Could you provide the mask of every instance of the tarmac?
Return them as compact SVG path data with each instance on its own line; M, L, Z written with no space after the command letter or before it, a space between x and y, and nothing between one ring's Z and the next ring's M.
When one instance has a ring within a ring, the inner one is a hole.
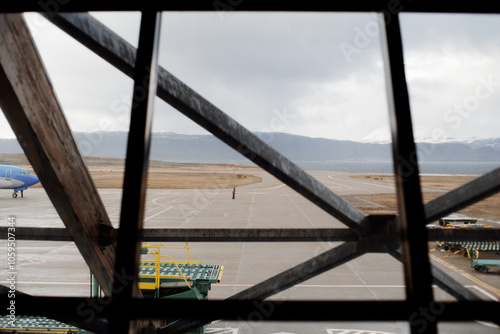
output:
M149 189L147 193L144 228L344 228L343 224L266 172L253 171L248 173L261 177L263 182L236 188L236 197L232 200L232 188L187 190L167 189ZM316 242L286 242L278 243L246 242L224 243L190 242L190 260L208 264L217 264L225 266L221 283L212 285L209 300L225 299L340 244L336 242L320 241ZM384 301L405 299L404 277L401 263L387 254L369 253L271 297L269 301L297 300ZM90 296L89 271L73 242L29 241L18 240L16 244L17 290L28 294L44 296ZM206 333L262 333L389 334L410 333L409 322L271 322L242 319L242 321L218 321L209 325ZM28 189L22 198L13 199L9 190L0 192L0 226L7 226L9 217L15 217L17 227L65 227L43 189ZM431 251L430 256L434 263L485 300L498 302L500 298L500 268L491 268L489 273L483 274L471 268L468 259L458 255L450 256L449 252ZM348 178L353 173L327 172L309 172L340 196L350 195L354 205L360 208L380 205L364 200L362 194L394 193L394 187L389 183ZM498 328L492 324L480 322L438 323L439 333L499 333ZM100 189L100 193L114 227L118 227L120 217L121 189ZM6 240L0 241L0 282L5 285L8 270ZM434 298L438 301L453 301L453 297L434 286Z

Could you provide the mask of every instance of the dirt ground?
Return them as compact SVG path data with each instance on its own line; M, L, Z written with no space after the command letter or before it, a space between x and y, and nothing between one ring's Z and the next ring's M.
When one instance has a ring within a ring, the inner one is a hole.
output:
M229 188L246 185L263 181L260 177L248 174L241 174L221 172L220 173L204 172L173 172L155 171L148 174L148 183L147 187L151 189L216 189ZM98 171L91 171L91 173L97 188L122 188L124 172Z
M155 189L216 189L229 188L261 182L261 178L247 173L260 168L244 165L221 164L178 163L151 160L149 164L148 183L148 188ZM124 168L124 159L119 159L99 158L91 157L85 159L87 165L98 188L121 188L123 184Z
M491 220L500 221L500 194L498 193L477 203L457 212L457 213L472 217L480 217ZM455 189L464 184L471 181L477 177L473 176L452 176L430 175L424 175L420 177L422 188L438 189L448 191ZM377 204L384 207L367 207L359 208L366 214L397 214L397 203L395 195L372 195L368 194L363 196L356 196ZM394 183L394 176L390 175L351 175L350 178L361 179L368 181L377 182ZM425 203L439 196L444 193L429 192L424 190L422 194L424 203Z
M261 170L260 168L246 165L232 164L211 164L189 163L177 163L151 160L148 176L148 188L155 189L216 189L229 188L261 182L261 178L250 174L252 171ZM91 157L85 157L85 163L90 171L97 188L121 188L123 184L124 170L124 159ZM26 168L31 164L23 154L0 154L0 164L14 165ZM40 188L42 184L38 184L31 187Z

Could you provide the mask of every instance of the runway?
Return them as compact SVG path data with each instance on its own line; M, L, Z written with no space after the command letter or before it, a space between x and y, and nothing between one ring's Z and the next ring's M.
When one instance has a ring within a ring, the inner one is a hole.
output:
M146 228L343 228L343 224L266 172L257 171L250 173L262 178L262 182L236 188L236 198L232 199L232 189L200 189L196 190L148 189L144 223ZM258 243L250 242L226 243L190 242L190 257L194 261L225 266L221 284L213 284L209 299L224 299L231 296L340 244L326 241L309 242ZM401 264L388 254L367 254L273 296L269 300L277 302L284 300L362 300L373 301L405 299L404 279ZM18 241L16 246L17 258L17 290L33 295L88 296L90 292L88 268L72 242ZM408 322L313 322L280 322L244 321L237 322L219 321L211 324L206 333L323 333L328 334L409 333ZM30 189L24 193L24 198L12 199L9 191L0 191L0 224L7 227L8 217L15 217L17 226L64 227L43 189ZM485 300L500 300L500 271L494 268L487 274L475 272L464 257L443 257L448 254L433 251L430 259L469 289L473 290ZM380 205L363 199L361 195L395 193L392 184L350 178L348 173L326 172L311 172L311 174L339 195L360 199L352 204L358 207ZM473 322L469 323L439 323L440 333L498 333L498 329L488 324ZM101 189L100 193L114 227L118 227L121 201L121 189ZM2 284L6 283L7 262L6 240L0 240L0 269ZM452 297L435 286L434 294L436 301L453 301Z

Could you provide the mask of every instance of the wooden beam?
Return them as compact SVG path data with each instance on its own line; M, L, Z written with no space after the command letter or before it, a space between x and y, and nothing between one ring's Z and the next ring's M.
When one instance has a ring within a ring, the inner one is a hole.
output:
M25 153L41 181L49 197L90 269L107 295L111 295L114 259L115 255L113 246L101 247L99 243L99 224L111 225L109 218L89 172L80 154L65 117L23 18L20 14L1 14L0 19L0 105L16 136Z

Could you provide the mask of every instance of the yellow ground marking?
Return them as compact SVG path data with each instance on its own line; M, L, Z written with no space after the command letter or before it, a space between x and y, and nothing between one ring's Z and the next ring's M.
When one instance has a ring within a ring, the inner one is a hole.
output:
M444 256L444 258L451 257L449 256L455 255L461 252L462 251L457 251L448 255Z
M465 277L486 289L492 292L498 296L499 298L500 296L500 289L494 287L469 274L467 273L463 270L459 269L434 255L429 254L430 257L441 264Z

